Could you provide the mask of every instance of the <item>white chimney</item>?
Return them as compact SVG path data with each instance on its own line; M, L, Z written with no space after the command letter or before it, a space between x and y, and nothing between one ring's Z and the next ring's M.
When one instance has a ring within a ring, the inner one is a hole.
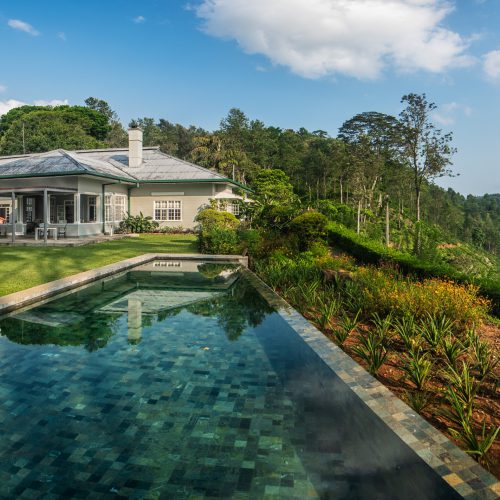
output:
M143 156L143 133L142 129L138 128L128 128L129 146L129 167L138 167L142 164Z

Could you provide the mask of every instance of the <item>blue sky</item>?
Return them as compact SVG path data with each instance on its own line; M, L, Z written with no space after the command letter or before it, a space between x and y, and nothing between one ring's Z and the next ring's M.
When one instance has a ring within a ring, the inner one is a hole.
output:
M88 95L107 100L126 125L131 118L147 116L214 129L232 106L240 108L250 117L284 128L323 129L335 136L340 125L356 113L373 110L393 114L401 112L400 97L408 92L424 93L439 106L434 122L446 131L452 131L458 152L454 159L455 178L439 180L439 184L466 193L500 192L500 0L233 0L141 0L72 1L46 0L0 0L0 114L21 103L47 103L63 101L80 105Z

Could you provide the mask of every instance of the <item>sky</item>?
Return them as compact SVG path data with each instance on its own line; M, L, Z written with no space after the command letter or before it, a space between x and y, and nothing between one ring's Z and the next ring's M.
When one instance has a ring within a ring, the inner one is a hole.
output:
M126 126L133 117L163 118L186 126L192 124L214 131L232 106L242 109L248 117L282 128L324 130L334 137L344 121L361 112L374 111L396 115L402 110L401 97L409 93L425 93L438 107L432 118L435 124L445 132L452 132L457 153L453 158L455 177L438 179L437 183L465 194L500 193L500 0L190 0L100 0L0 0L0 115L23 103L81 105L89 95L108 101Z

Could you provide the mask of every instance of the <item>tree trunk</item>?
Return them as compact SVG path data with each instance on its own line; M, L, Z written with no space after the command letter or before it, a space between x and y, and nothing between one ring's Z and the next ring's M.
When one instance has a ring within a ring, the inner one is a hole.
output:
M359 236L360 232L360 225L361 207L361 198L358 203L357 220L357 233Z
M340 187L340 203L343 204L343 185L342 178L339 179Z
M386 244L389 248L390 244L390 228L389 207L389 196L386 196L386 207L385 228L385 234Z

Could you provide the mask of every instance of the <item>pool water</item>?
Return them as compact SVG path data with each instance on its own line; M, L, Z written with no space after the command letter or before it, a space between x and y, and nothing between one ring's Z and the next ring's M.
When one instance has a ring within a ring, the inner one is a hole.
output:
M244 278L233 265L186 262L155 262L1 319L0 323L0 497L51 498L245 498L434 499L461 498L448 485L372 413Z

